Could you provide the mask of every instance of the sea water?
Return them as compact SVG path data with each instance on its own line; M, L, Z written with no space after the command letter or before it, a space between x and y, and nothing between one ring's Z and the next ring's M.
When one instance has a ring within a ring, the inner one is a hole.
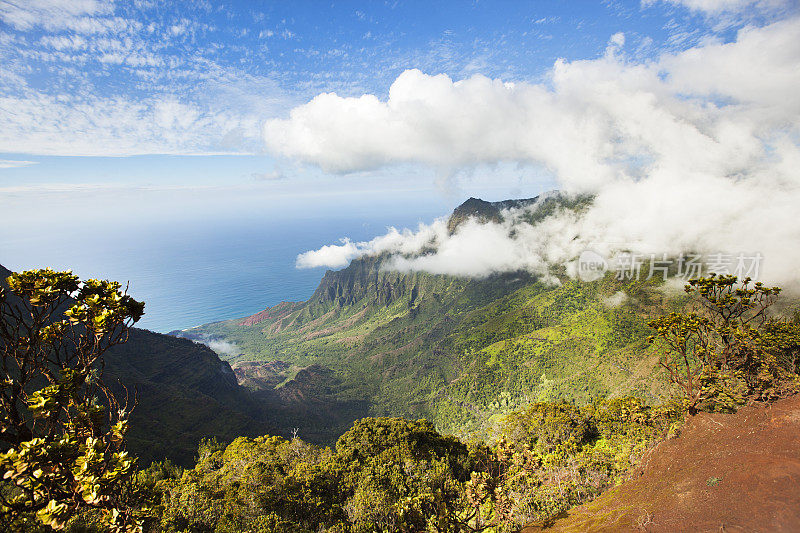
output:
M164 221L128 223L123 226L96 224L79 230L59 228L22 235L18 232L0 235L0 264L12 270L46 267L71 270L82 278L94 277L128 282L130 295L146 302L145 315L136 326L160 332L186 329L200 324L246 316L283 301L302 301L310 298L326 268L298 269L294 265L298 254L328 244L335 244L345 237L355 241L368 240L385 232L387 226L412 227L446 213L441 201L411 205L388 205L373 209L353 209L322 213L310 212L299 206L280 215L252 213L214 217L204 212Z

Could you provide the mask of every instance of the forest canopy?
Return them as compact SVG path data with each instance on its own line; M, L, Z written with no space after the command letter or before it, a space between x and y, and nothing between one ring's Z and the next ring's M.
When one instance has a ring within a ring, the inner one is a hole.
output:
M655 406L635 397L597 398L580 406L568 401L533 401L507 414L498 423L493 440L473 440L442 434L430 421L388 417L358 419L330 448L280 436L240 437L228 444L210 438L200 442L194 467L183 469L168 461L157 461L142 469L123 449L131 405L119 401L102 382L103 353L126 339L128 330L143 313L143 304L129 297L115 281L80 280L70 273L44 270L12 274L0 295L2 318L0 337L5 375L2 387L2 513L0 525L13 530L216 532L254 531L273 532L510 532L532 522L543 523L623 480L657 441L679 435L684 416L703 410L731 412L748 402L769 402L797 391L800 324L769 312L781 289L725 275L694 280L685 288L691 297L686 309L653 319L650 341L662 350L661 366L674 389L674 397Z

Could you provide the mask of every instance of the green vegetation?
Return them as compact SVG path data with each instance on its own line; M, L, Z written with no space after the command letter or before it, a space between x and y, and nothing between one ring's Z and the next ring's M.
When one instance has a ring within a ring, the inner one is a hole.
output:
M239 440L204 457L195 468L162 483L164 512L159 525L166 531L422 531L514 531L531 522L545 523L621 481L659 439L678 434L686 410L733 410L745 400L771 400L796 390L799 323L769 315L768 309L780 289L738 284L735 278L714 276L690 282L687 299L665 297L656 283L621 282L610 277L592 283L566 282L552 289L533 280L482 305L462 307L463 317L435 339L439 355L459 354L460 373L434 397L462 398L459 406L489 414L480 430L494 439L472 440L444 435L434 428L447 425L446 410L439 409L439 424L393 418L368 418L357 421L330 450L293 439L270 437ZM677 385L678 398L663 401L627 396L574 403L593 388L578 389L569 402L559 399L556 379L515 372L549 358L572 371L580 367L583 350L606 356L630 352L626 363L638 369L641 382L654 378ZM408 326L401 313L378 325L352 320L347 303L339 307L351 321L339 331L323 319L303 331L307 336L297 344L304 356L327 363L326 353L311 352L318 330L341 340L355 328L398 333ZM260 331L273 338L299 338L293 324L308 307L294 305L285 314L258 324ZM687 375L701 376L699 401L690 401L680 380ZM686 306L650 322L656 334L647 343L647 315ZM730 376L739 381L743 400L730 403ZM607 300L623 290L628 305L609 308ZM536 394L525 400L511 393L516 382ZM451 429L471 420L464 417L449 421ZM419 345L414 346L411 361L420 361ZM343 352L352 366L357 353ZM244 470L261 478L241 477ZM329 308L321 316L337 314ZM656 374L657 364L667 371ZM427 386L416 373L418 385ZM292 384L289 378L278 390ZM217 327L242 327L229 323ZM394 377L384 369L379 375ZM451 411L457 418L464 410ZM720 482L712 477L709 486Z
M210 324L174 334L196 340L221 339L237 345L238 356L225 356L247 387L288 415L278 422L278 432L286 437L294 427L309 442L332 445L354 420L367 416L399 416L428 419L441 431L475 439L490 436L504 415L533 401L566 399L584 403L596 397L639 396L654 404L669 396L658 365L659 351L647 343L651 316L679 308L684 296L670 293L661 281L618 280L611 274L590 284L574 280L555 269L551 276L559 283L545 282L526 272L513 272L476 279L387 270L383 255L358 258L342 271L328 271L308 302L280 304L247 318ZM472 198L454 211L449 222L453 229L472 216L480 221L499 220L510 213L502 209L530 206L512 215L533 223L562 210L582 210L592 198L555 195L534 203L534 199L490 203Z
M539 403L505 417L503 436L492 445L463 442L454 437L441 435L425 420L412 421L398 418L368 418L357 421L336 443L335 449L317 447L301 440L269 436L238 439L226 447L208 441L201 446L195 468L179 472L167 465L153 465L142 474L153 510L149 523L150 529L169 532L219 531L308 532L408 532L415 531L464 532L473 531L510 532L533 520L547 519L580 502L586 501L620 478L656 438L663 434L677 415L677 410L653 409L630 397L607 402L599 400L581 409L566 403Z
M101 380L103 355L110 347L125 342L129 327L143 315L144 304L121 292L119 283L89 279L83 282L69 272L57 272L48 269L22 272L8 277L8 290L0 286L0 356L2 363L0 382L0 442L2 446L0 465L4 480L0 486L0 517L7 529L25 529L34 519L55 529L61 529L77 513L88 508L101 510L105 527L111 531L133 531L139 528L135 512L123 500L122 495L134 472L135 460L124 451L123 441L128 425L128 402L121 403Z
M513 532L530 523L547 523L624 479L657 441L678 433L684 412L734 410L745 401L770 401L797 390L800 323L780 319L768 312L780 290L722 275L694 280L687 286L688 300L666 299L656 282L622 282L609 276L590 284L567 280L554 288L530 278L501 278L475 282L417 275L396 279L381 305L353 320L352 309L373 289L351 285L349 293L334 290L312 305L289 305L257 324L280 340L304 338L295 348L303 357L332 365L329 355L306 351L360 330L359 352L334 352L352 360L340 366L273 364L270 369L287 377L267 376L272 387L257 392L266 403L284 401L273 416L306 421L325 395L340 402L336 407L356 406L352 379L365 379L370 371L359 367L356 353L369 356L383 379L364 383L404 398L429 390L427 406L440 420L375 417L357 419L329 448L282 436L240 436L227 445L215 438L201 440L193 467L184 469L166 459L135 472L135 461L121 449L129 421L127 408L118 408L115 394L99 380L105 354L128 338L130 324L141 315L143 305L120 292L118 283L79 280L70 274L44 270L11 275L3 292L2 351L6 374L3 387L2 527L23 531L63 529L76 533L107 531L222 532ZM638 370L630 384L662 379L660 392L671 382L679 397L659 402L628 395L589 395L613 382L601 373L609 368L606 358ZM424 314L430 288L451 288L461 282L460 293L435 292L434 301L460 311L459 320L415 322L406 318L409 309ZM424 361L425 342L433 342L442 362L407 376L397 369ZM128 363L143 371L163 361L133 344ZM408 329L428 340L391 354L376 338L414 339ZM682 303L689 307L649 321L656 334L646 339L646 314ZM591 370L596 380L568 397L569 371L585 381ZM306 411L285 409L295 395L310 404ZM206 378L183 368L187 382ZM611 306L623 290L628 304ZM450 422L445 405L459 405ZM354 408L338 418L340 424L358 411ZM232 392L229 400L256 398ZM711 477L706 485L716 486L722 478Z
M236 377L228 364L220 361L219 357L205 345L133 327L127 330L127 342L112 346L103 353L103 381L116 397L136 396L136 408L128 413L129 430L126 434L126 450L139 458L139 465L167 458L182 466L194 465L198 442L202 439L215 437L228 442L241 435L253 436L277 432L277 420L286 418L279 406L252 395L237 384ZM5 287L9 298L14 298L8 288L7 279L13 273L0 266L0 286ZM59 308L53 319L64 319L66 305Z
M665 309L677 309L682 297L666 295L658 281L618 281L611 275L589 284L564 277L560 286L544 283L526 273L497 275L486 279L467 279L418 273L402 274L383 270L381 258L359 258L343 271L328 272L309 302L274 308L251 319L215 323L179 333L192 339L219 338L235 343L241 355L227 359L248 373L247 385L265 396L291 403L295 397L316 402L333 417L345 407L352 416L339 418L336 425L318 425L303 416L287 421L283 434L297 426L304 439L330 445L355 419L366 416L401 416L430 419L440 431L480 437L488 435L502 416L531 401L569 399L584 403L595 397L634 395L656 403L667 395L658 367L658 350L647 344L649 318ZM324 387L308 376L328 371ZM253 379L254 362L262 362L262 378Z
M799 390L800 321L779 318L771 309L781 289L721 275L694 280L679 294L659 280L619 280L611 274L592 282L573 280L554 268L547 283L523 271L474 279L384 270L385 256L356 259L344 271L328 272L308 302L284 303L247 318L211 324L179 333L191 339L221 338L237 345L240 354L224 361L202 344L131 328L143 306L121 293L119 285L46 270L11 275L0 297L3 368L0 438L0 527L26 532L63 528L74 533L137 529L170 532L511 532L533 522L545 524L624 479L658 441L679 434L684 415L704 410L732 412L747 402L771 401ZM473 200L454 213L451 232L465 219L500 220L511 206ZM534 221L559 209L582 209L590 199L553 197L526 214ZM132 412L115 400L136 390L138 403ZM145 459L138 465L123 449L123 438ZM710 477L705 484L716 487L722 478Z
M800 386L797 376L800 347L800 324L770 316L768 312L781 290L777 287L767 287L759 282L751 285L750 277L738 284L736 276L713 276L692 280L686 287L686 292L697 296L695 308L689 313L672 313L650 322L657 333L649 338L651 342L658 339L666 348L659 364L668 371L670 381L680 390L686 409L693 415L700 409L715 411L733 411L748 400L770 400L796 392Z
M253 436L276 431L277 423L273 421L281 415L280 409L256 398L237 384L235 376L227 363L222 362L215 353L205 346L190 341L131 327L126 343L114 347L104 355L104 379L115 393L124 394L123 384L131 391L137 391L137 405L129 417L130 429L126 438L128 449L145 464L166 458L182 466L191 466L194 462L198 442L204 438L217 438L228 442L241 435Z

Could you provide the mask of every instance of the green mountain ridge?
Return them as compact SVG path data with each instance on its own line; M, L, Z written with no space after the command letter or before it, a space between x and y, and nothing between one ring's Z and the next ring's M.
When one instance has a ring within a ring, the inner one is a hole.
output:
M663 383L653 377L656 360L643 341L648 332L646 321L653 312L671 304L656 282L621 282L610 277L589 284L562 277L561 286L548 285L527 272L510 272L479 279L386 270L387 256L367 256L355 260L345 269L326 272L313 296L306 302L284 302L246 318L209 324L167 336L133 327L128 342L107 352L103 379L120 395L135 390L138 404L131 417L130 450L146 462L167 457L181 464L191 464L200 438L215 437L227 442L238 436L270 434L289 436L296 430L307 441L329 445L358 419L368 416L401 416L431 419L441 431L481 435L490 434L497 417L533 400L562 398L582 402L593 396L634 394L655 400L664 392ZM471 217L484 222L502 220L505 208L526 208L525 220L538 220L560 209L581 209L590 199L548 195L543 198L490 203L472 198L455 210L449 222L454 229ZM203 344L210 339L228 340L238 347L237 356L219 355ZM609 297L625 293L623 305L609 306ZM0 266L0 280L11 274Z
M149 331L132 328L128 342L113 348L105 356L104 380L121 396L124 392L119 383L136 392L137 405L131 414L131 429L128 436L129 447L145 464L152 460L169 458L180 464L190 464L196 454L198 442L204 438L217 438L225 442L242 435L255 435L277 431L276 425L269 420L269 411L246 389L239 385L228 363L220 360L215 352L201 344Z
M524 270L473 278L391 270L391 254L360 257L340 271L327 271L307 302L283 302L248 317L209 324L167 336L132 328L128 342L105 353L104 381L119 394L134 389L139 402L131 417L128 446L144 463L168 457L190 468L185 470L157 461L138 473L144 499L138 501L149 530L180 531L337 531L410 530L447 529L514 531L569 530L642 529L656 514L660 523L727 523L735 505L700 507L675 493L674 486L692 484L699 496L724 481L730 500L762 477L730 463L731 447L719 445L722 426L737 430L738 453L745 458L765 442L782 439L769 463L777 473L767 481L783 480L793 458L780 451L796 440L775 411L794 421L797 397L736 419L690 416L670 397L669 382L658 364L665 346L648 342L652 318L687 309L692 297L657 279L619 279L612 271L591 283L568 277L564 268L553 267L544 279ZM751 375L762 399L796 392L797 331L780 321L753 342L766 342ZM466 221L503 222L509 232L564 209L582 209L586 200L550 196L538 199L492 203L471 199L454 211L454 232ZM757 508L794 501L782 487L753 502ZM728 409L738 397L712 394L707 409ZM217 339L239 348L222 359L206 345ZM73 532L93 530L90 514L83 513L71 524ZM647 494L655 490L666 505L654 506ZM687 458L705 468L680 471ZM196 444L211 435L223 442ZM730 330L724 325L716 330L723 340ZM732 282L711 278L693 284ZM767 423L747 424L754 414Z
M173 334L198 340L219 339L236 344L239 354L225 357L241 382L264 398L276 398L301 414L303 403L319 406L314 411L325 423L310 422L302 416L285 420L287 427L297 428L306 441L330 443L355 419L365 416L428 417L442 431L481 435L489 434L497 418L510 410L537 399L564 399L582 403L593 397L633 394L655 401L666 391L662 380L657 379L657 355L646 342L649 317L677 303L657 281L619 281L611 275L588 284L554 272L561 284L548 284L527 272L497 274L482 278L466 278L415 272L399 272L385 269L387 255L360 257L343 270L326 272L313 296L306 302L283 303L246 318L209 324ZM535 222L561 209L581 209L592 199L549 195L543 198L492 203L471 199L455 210L448 224L454 229L472 216L480 221L497 221L508 207L528 207L523 219Z
M195 457L199 440L205 438L217 438L226 442L242 435L257 435L277 431L277 425L269 419L271 412L244 387L239 386L229 363L223 361L207 346L184 339L131 327L128 341L109 350L104 357L103 380L120 399L124 399L127 391L136 402L130 418L131 428L127 436L128 449L140 458L142 464L167 458L182 465L191 465ZM11 272L0 265L0 283L4 284Z

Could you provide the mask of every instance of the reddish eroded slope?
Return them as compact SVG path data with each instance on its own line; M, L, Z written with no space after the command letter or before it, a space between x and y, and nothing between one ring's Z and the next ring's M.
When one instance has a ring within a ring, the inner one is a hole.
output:
M252 326L268 320L280 319L286 317L299 307L302 303L294 302L280 302L274 306L266 309L255 314L240 320L239 324L245 326Z
M702 413L688 420L681 436L661 443L651 451L631 478L592 502L576 508L547 528L529 527L524 532L607 532L630 531L665 532L800 532L800 394L767 406L762 405L743 408L735 415Z

